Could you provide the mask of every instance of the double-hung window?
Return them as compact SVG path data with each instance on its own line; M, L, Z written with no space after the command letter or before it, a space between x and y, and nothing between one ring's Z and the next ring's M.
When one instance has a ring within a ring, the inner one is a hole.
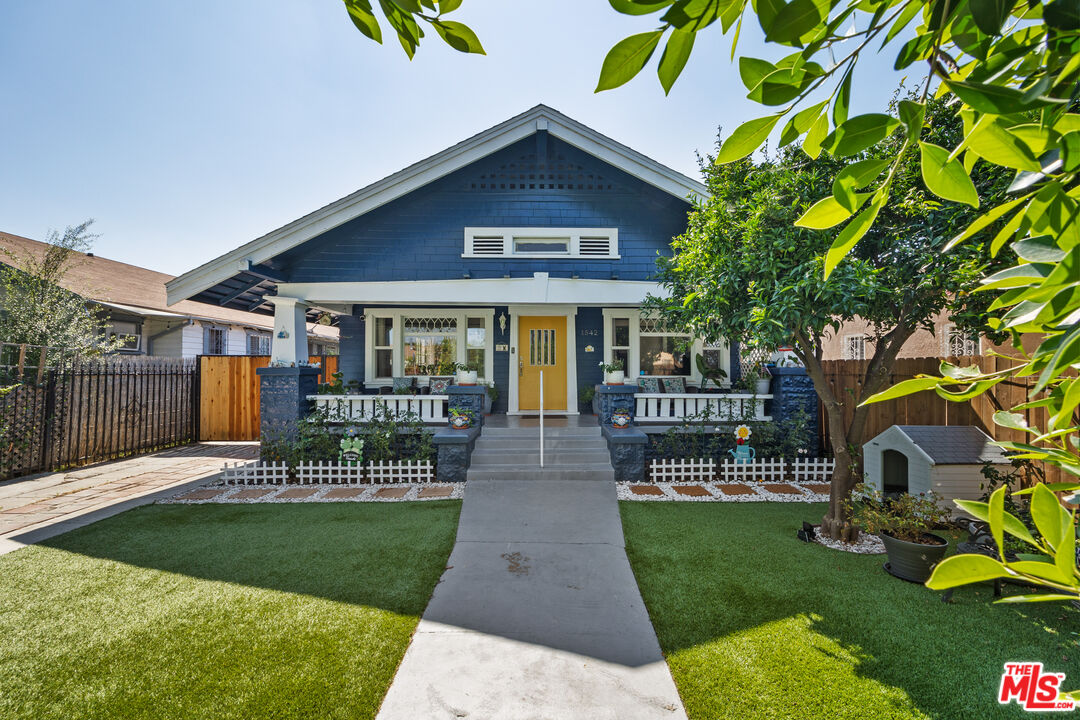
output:
M616 309L604 309L604 362L618 361L622 362L628 378L676 376L686 377L691 384L701 383L696 357L702 356L707 366L730 373L730 355L728 343L722 341L706 345L699 339L689 334L668 329L660 319L641 314L637 308Z

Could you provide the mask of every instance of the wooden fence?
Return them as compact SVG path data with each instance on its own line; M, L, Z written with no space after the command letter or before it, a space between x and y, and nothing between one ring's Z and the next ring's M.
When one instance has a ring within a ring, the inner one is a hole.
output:
M867 442L892 425L974 425L996 440L1011 441L1025 441L1031 438L1020 431L1007 429L994 424L992 417L995 411L1007 409L1027 401L1029 392L1036 380L1032 378L1006 379L987 392L967 402L950 402L929 391L868 406L862 442ZM824 371L844 409L845 422L850 422L854 413L856 399L862 386L868 360L833 360L823 362ZM890 385L912 378L919 374L938 375L942 358L898 358L891 376ZM1007 359L990 356L947 357L948 362L964 367L975 365L988 372L1006 369L1017 364ZM1046 427L1047 416L1044 407L1024 410L1029 426ZM1047 482L1070 481L1056 467L1044 466ZM828 424L823 408L819 406L823 450L828 450L827 436Z
M66 358L54 366L23 364L29 354L24 351L17 366L4 366L5 382L19 382L0 396L0 479L113 459L190 442L195 436L195 361L183 359L123 357L93 360Z
M200 356L199 361L199 427L198 440L203 441L250 441L259 439L260 416L259 411L259 383L256 370L269 364L269 356ZM321 367L320 382L325 382L338 368L338 356L311 356L310 362L319 362Z

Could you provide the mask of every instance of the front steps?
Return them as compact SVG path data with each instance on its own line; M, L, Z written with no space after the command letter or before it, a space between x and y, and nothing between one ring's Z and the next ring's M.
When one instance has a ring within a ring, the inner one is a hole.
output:
M546 427L544 434L544 468L539 466L539 427L492 427L485 425L473 451L467 476L467 480L614 480L614 471L611 465L608 448L598 425L574 427L560 426Z

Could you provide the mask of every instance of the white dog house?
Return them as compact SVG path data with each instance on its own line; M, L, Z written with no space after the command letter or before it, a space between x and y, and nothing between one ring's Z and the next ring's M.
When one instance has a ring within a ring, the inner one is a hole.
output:
M971 426L933 426L893 425L863 446L863 465L867 483L887 494L932 492L944 499L978 499L983 492L979 485L984 481L981 472L984 461L1008 467L1009 462L1002 450L992 444L992 439L978 428Z

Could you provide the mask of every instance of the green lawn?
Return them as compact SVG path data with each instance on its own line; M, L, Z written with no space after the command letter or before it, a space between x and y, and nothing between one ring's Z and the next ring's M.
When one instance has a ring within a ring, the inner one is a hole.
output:
M459 501L391 504L369 503L151 506L131 511L0 558L0 717L7 719L132 718L372 718L375 714L448 557L455 535L460 506Z
M939 593L887 576L881 568L884 556L856 556L798 542L794 533L802 519L817 521L824 513L824 505L778 504L622 502L621 507L628 554L674 678L692 720L727 718L940 718L973 719L1030 716L1015 706L998 706L995 696L1005 660L1043 661L1049 671L1066 672L1065 690L1080 689L1080 612L1062 604L992 605L990 585L957 591L953 604L942 604Z

